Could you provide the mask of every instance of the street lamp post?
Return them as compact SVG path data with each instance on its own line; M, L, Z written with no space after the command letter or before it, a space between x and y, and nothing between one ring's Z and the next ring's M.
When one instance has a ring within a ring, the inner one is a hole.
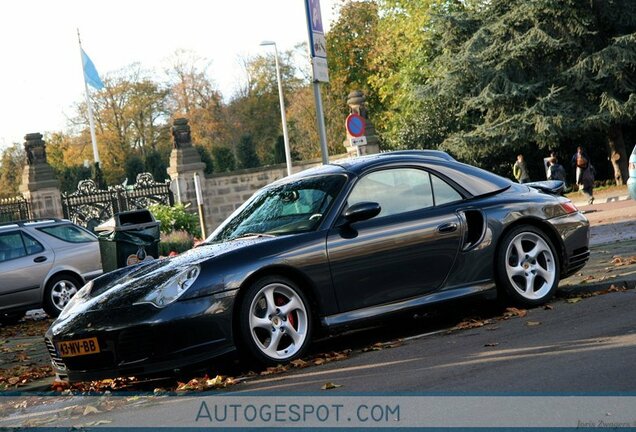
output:
M264 46L274 45L275 54L275 61L277 80L279 96L281 117L283 133L285 154L287 170L287 175L292 175L292 169L291 154L286 119L284 98L279 62L279 57L276 43L272 41L264 41L259 45Z

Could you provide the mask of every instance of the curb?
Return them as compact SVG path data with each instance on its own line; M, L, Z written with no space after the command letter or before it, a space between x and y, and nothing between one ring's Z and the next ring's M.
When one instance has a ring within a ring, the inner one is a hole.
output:
M563 287L558 287L554 297L559 298L564 298L564 296L602 291L609 289L612 285L625 288L629 290L636 289L636 280L632 279L620 279L616 278L616 279L596 283L571 285L567 285Z
M630 195L622 195L618 196L613 196L604 198L594 199L594 204L603 204L613 202L625 201L630 199ZM576 201L576 202L572 200L572 203L577 207L585 207L589 205L587 200L583 201Z

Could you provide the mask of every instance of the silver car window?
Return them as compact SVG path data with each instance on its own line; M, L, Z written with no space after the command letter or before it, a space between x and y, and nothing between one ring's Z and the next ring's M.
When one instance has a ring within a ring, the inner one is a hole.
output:
M25 247L23 242L22 237L19 231L13 232L0 234L0 262L6 261L22 257L27 255Z
M91 234L73 225L66 224L68 225L59 225L39 228L37 229L60 240L72 243L84 243L94 241L95 237Z

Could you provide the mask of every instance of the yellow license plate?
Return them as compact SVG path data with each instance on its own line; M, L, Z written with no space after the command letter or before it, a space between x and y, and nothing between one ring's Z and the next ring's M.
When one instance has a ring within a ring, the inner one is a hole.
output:
M98 341L96 337L88 338L69 341L58 342L57 347L59 354L63 357L69 357L92 354L99 353L100 351Z

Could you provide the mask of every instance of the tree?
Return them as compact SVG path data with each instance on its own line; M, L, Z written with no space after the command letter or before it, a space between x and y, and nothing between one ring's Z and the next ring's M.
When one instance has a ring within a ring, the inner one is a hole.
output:
M134 184L136 180L138 174L142 173L145 169L143 160L140 156L136 155L132 155L126 160L125 165L125 172L128 185L129 184Z
M18 143L4 149L0 158L0 194L7 196L13 196L18 194L18 190L21 180L21 174L26 161L23 149Z
M162 155L158 150L151 150L146 153L144 160L144 171L149 173L153 175L154 180L158 182L162 182L168 178L167 171L168 165L167 158Z
M237 147L237 160L239 169L244 169L256 167L260 166L260 161L256 152L254 143L251 135L247 134L242 136Z
M226 172L235 170L236 163L234 155L230 149L226 147L213 147L212 151L212 155L214 164L214 172Z
M214 145L221 145L225 137L223 127L222 97L210 75L209 77L210 62L191 51L177 50L169 60L169 65L165 70L168 80L170 91L168 101L170 111L173 117L184 116L188 118L194 143L210 148Z
M207 174L212 174L214 171L214 165L212 157L210 153L205 146L195 145L194 147L198 152L202 162L205 164L205 168L204 173Z
M615 177L618 184L625 178L627 160L622 134L623 126L636 118L633 75L636 67L636 3L624 0L593 1L569 0L557 3L547 0L529 2L493 0L473 9L463 8L457 13L449 14L444 37L457 42L457 49L446 49L436 62L436 75L426 85L423 100L439 97L448 104L448 111L454 113L461 129L444 141L443 147L468 157L469 161L499 160L503 154L509 157L521 150L531 151L535 145L546 151L570 142L598 145L587 140L598 133L605 136L609 151L615 160ZM463 29L457 39L457 28Z
M147 152L153 150L165 150L170 147L167 120L168 116L166 100L169 91L150 78L149 73L141 69L139 65L134 64L107 75L103 79L105 86L102 90L91 93L95 119L97 140L106 180L109 184L121 182L126 174L123 166L131 155L143 156ZM90 138L88 132L87 108L85 102L77 105L78 116L74 121L74 126L79 129L79 135L84 146L90 146Z

